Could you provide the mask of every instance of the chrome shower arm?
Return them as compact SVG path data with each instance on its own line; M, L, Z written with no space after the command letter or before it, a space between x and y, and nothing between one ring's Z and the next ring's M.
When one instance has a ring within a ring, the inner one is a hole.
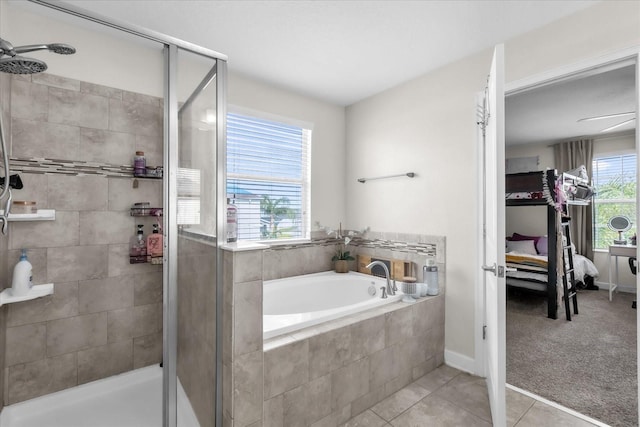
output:
M29 52L37 51L42 50L49 50L49 46L44 44L39 44L41 45L27 45L18 47L14 47L12 51L16 54L21 54Z

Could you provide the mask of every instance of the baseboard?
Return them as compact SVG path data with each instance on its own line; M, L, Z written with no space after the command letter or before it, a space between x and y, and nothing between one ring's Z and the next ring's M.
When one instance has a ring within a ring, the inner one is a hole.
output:
M631 293L635 294L637 289L633 286L627 285L618 285L614 292L620 292ZM608 292L609 287L609 283L607 282L593 282L599 287L601 291L603 290Z
M472 374L476 374L476 364L475 359L459 353L449 350L445 349L444 354L445 364L449 366L468 373Z

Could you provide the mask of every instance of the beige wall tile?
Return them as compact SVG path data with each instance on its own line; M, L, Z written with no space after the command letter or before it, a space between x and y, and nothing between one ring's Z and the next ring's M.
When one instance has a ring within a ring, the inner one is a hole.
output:
M108 342L115 342L148 335L158 332L161 328L162 308L160 304L151 304L147 305L109 311L108 314Z
M385 345L388 346L401 342L404 340L409 339L413 336L413 313L409 306L403 309L390 312L385 314Z
M47 121L48 115L49 91L47 86L36 84L30 82L13 79L11 85L11 114L13 118L21 118L40 121Z
M107 313L98 313L56 320L47 322L47 356L54 356L92 347L107 344Z
M351 361L351 328L345 327L309 338L309 373L310 379L321 377L343 366Z
M129 211L132 205L137 202L149 202L152 207L162 207L162 180L154 180L142 179L138 180L138 187L133 189L133 183L134 179L114 178L108 178L108 209L114 211Z
M372 354L384 348L385 344L385 320L384 316L378 316L361 321L351 325L351 346L352 360L357 360L361 358Z
M100 176L68 176L52 174L48 176L49 202L51 208L66 211L79 211L106 210L108 205L108 179Z
M325 375L284 393L284 426L302 425L307 426L323 418L332 412L331 407L331 375Z
M130 103L139 103L146 104L157 107L163 107L163 99L158 97L153 96L144 94L127 91L122 91L122 101Z
M136 232L135 219L125 212L113 211L87 211L79 213L79 236L81 245L114 244L128 244L130 237Z
M304 273L304 264L303 266L304 255L298 249L288 249L284 250L267 250L263 251L264 255L264 280L270 280L300 275Z
M96 246L72 246L64 248L51 248L47 249L47 268L48 280L54 282L64 282L102 278L107 277L107 259L108 247L103 245Z
M8 387L7 403L12 404L43 395L71 387L77 384L77 372L76 353L71 353L60 356L48 358L29 363L16 365L9 368L7 377Z
M121 276L112 278L98 279L79 282L79 313L84 314L133 307L134 295L134 276Z
M332 270L333 268L331 259L333 255L333 248L326 246L317 245L313 246L296 249L301 252L303 260L302 262L303 270L303 274L308 274Z
M49 90L49 102L48 121L52 123L57 123L99 129L107 129L110 121L109 100L104 97L76 91L71 91L52 87Z
M24 302L12 304L8 305L8 313L7 322L8 326L15 326L52 320L75 316L78 314L78 282L63 282L54 284L54 292L52 295Z
M6 335L6 345L5 366L10 366L21 363L27 363L45 358L45 341L46 327L44 323L36 323L38 324L27 325L7 328Z
M255 251L246 251L236 252L234 255L234 283L249 282L251 281L262 280L263 255L263 251L259 250Z
M369 374L372 388L381 387L386 383L396 377L400 372L400 366L402 358L399 347L397 346L387 347L374 354L369 357L370 361L370 372Z
M331 393L332 409L340 408L349 403L366 394L370 391L369 370L369 358L363 358L342 368L336 370L331 373Z
M132 264L129 263L129 244L112 244L108 246L108 277L113 277L130 275L143 274L162 271L162 265L153 265L148 263Z
M284 427L284 396L285 395L281 394L268 400L264 401L263 410L263 427Z
M18 222L12 223L12 232L10 236L11 248L18 250L24 248L43 248L73 246L78 245L79 239L79 217L78 212L66 212L60 211L56 213L56 219L52 221ZM57 249L63 252L64 249Z
M147 336L134 338L133 342L134 347L133 348L134 354L133 359L134 369L162 362L162 333L155 333Z
M263 353L261 350L255 352L241 355L236 357L233 365L234 385L234 424L238 426L247 426L261 419L263 408L263 391L262 387L263 367Z
M80 82L80 91L84 93L88 93L105 97L110 98L118 99L122 99L123 91L119 89L109 87L86 82Z
M283 346L264 353L264 392L266 400L281 393L292 389L308 381L309 377L309 364L308 360L309 352L309 345L307 339Z
M135 135L129 133L115 132L99 129L80 128L79 151L78 160L119 165L132 165L133 159L135 152Z
M53 87L75 91L79 91L81 86L81 82L77 80L63 77L47 73L38 73L32 75L32 82L48 86Z
M412 306L414 323L413 321L413 334L416 335L422 334L426 331L444 322L444 312L438 308L440 305L440 301L444 301L444 295L440 295L436 297L430 297L422 299ZM439 319L441 315L443 319Z
M163 275L162 270L158 272L153 272L138 274L132 276L134 284L134 306L156 303L161 303L163 300Z
M133 340L121 341L123 342L114 343L79 351L77 355L78 359L78 384L81 384L107 377L131 370L133 367Z
M234 354L238 355L260 350L262 349L263 335L263 322L262 309L256 309L262 306L262 281L238 283L233 287L234 295L234 311L235 315L234 340Z
M60 124L50 123L32 120L14 118L12 121L11 137L12 135L12 156L26 158L70 159L75 160L78 155L80 136L80 132L78 127Z
M20 175L24 185L23 189L19 190L13 190L12 193L14 201L35 201L37 209L48 209L48 180L46 175L41 174L21 173Z
M120 101L110 98L109 107L110 116L109 129L115 131L139 134L144 135L162 135L163 110L160 106L137 102Z
M234 396L233 389L234 389L233 372L231 365L223 363L222 370L223 379L222 382L222 404L223 416L232 421L233 413L233 400Z

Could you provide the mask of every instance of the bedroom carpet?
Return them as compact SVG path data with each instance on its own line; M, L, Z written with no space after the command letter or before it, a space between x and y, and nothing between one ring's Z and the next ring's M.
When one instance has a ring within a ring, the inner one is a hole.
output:
M516 290L509 290L507 298L507 329L507 383L514 385L613 426L638 426L636 347L636 311L630 307L635 295L624 293L614 294L613 301L608 302L608 291L580 291L578 295L579 314L570 322L566 321L563 305L559 310L559 318L555 320L546 318L546 300L541 296Z

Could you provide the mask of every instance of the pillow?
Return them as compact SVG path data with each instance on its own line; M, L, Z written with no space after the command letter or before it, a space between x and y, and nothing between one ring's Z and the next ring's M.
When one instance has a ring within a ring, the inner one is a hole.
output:
M548 237L546 236L540 236L540 237L536 244L535 245L536 251L537 249L538 254L543 255L548 255Z
M537 244L540 238L544 236L532 236L522 235L518 233L513 233L512 238L511 236L510 240L515 241L520 241L533 240L535 245L536 244Z
M534 242L533 240L521 240L517 241L511 240L507 242L507 252L516 252L534 255L537 255L537 253Z

